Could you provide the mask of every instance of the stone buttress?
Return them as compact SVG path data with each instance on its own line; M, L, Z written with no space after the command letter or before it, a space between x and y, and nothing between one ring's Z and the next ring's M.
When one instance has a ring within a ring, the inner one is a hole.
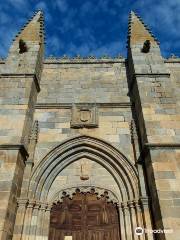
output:
M34 106L36 102L37 94L40 90L39 84L42 67L44 43L43 30L43 14L39 11L32 17L15 38L12 44L7 58L5 62L3 70L0 75L1 94L0 105L0 128L3 136L0 139L0 239L12 239L13 231L17 207L17 199L20 195L25 163L28 156L28 149L29 137L31 130L33 120Z
M135 107L134 113L139 132L139 137L141 145L141 157L140 161L144 167L146 172L147 181L151 198L152 211L154 220L154 229L173 229L173 233L156 234L157 239L164 239L173 240L178 239L180 226L180 208L177 203L177 200L180 196L179 188L180 182L178 165L179 157L179 142L177 128L178 122L180 118L176 96L174 90L177 87L173 81L169 71L166 66L160 52L159 44L158 42L144 23L134 12L131 11L129 23L128 48L128 59L129 91L130 96Z

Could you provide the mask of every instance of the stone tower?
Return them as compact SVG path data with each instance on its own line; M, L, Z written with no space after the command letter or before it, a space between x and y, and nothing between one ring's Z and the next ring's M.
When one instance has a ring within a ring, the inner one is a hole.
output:
M174 233L179 227L179 210L177 202L179 191L179 174L178 163L180 159L179 152L179 133L178 129L179 119L179 97L176 91L179 87L177 78L178 74L177 65L174 61L171 68L162 57L160 51L158 42L140 18L132 12L130 15L128 43L128 53L129 93L131 100L134 104L135 117L141 145L141 156L140 160L144 167L146 175L148 188L152 203L152 212L154 219L154 225L155 229L174 229ZM174 238L169 234L161 237L159 239L178 239L176 234Z
M37 94L40 90L40 84L39 86L41 71L42 71L44 42L43 35L43 16L41 12L37 12L14 39L7 58L3 64L1 70L1 102L1 113L0 130L4 133L1 139L0 152L0 184L0 204L1 208L0 219L0 239L8 239L12 238L13 230L17 207L17 199L20 195L24 171L29 155L29 141L28 139L31 131L35 106L37 99Z
M144 23L135 13L131 12L129 20L128 47L128 59L121 57L111 58L104 56L98 59L92 56L85 58L77 57L70 59L68 57L43 59L44 42L43 17L42 11L37 11L15 38L9 51L7 59L0 61L1 92L0 101L0 240L41 239L71 239L90 240L94 239L149 240L177 240L180 233L180 128L179 93L180 59L175 57L164 59L161 54L158 42ZM152 229L159 230L159 233L152 233Z

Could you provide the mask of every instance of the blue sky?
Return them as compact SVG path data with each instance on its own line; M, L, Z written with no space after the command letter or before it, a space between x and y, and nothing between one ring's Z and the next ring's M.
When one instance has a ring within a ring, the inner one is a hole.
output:
M9 47L14 36L20 29L35 10L42 9L45 15L46 45L46 55L61 56L65 54L71 57L75 56L79 54L83 56L94 55L97 57L107 54L113 57L120 54L126 57L126 44L127 34L128 16L131 9L137 12L149 26L160 42L161 50L164 57L168 57L172 53L180 57L180 0L46 0L42 1L30 0L0 0L0 41L1 45L0 52L0 57L6 57Z

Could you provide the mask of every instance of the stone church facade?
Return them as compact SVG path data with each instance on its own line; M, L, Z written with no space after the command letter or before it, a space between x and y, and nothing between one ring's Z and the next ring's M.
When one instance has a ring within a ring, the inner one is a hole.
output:
M128 42L127 43L128 55L127 59L122 57L112 58L105 56L99 59L92 56L85 58L77 57L69 60L66 56L59 58L43 58L44 44L43 14L39 10L28 22L14 39L7 58L0 62L0 202L0 240L11 239L15 240L26 239L68 239L99 240L110 239L133 240L178 240L180 235L180 89L180 59L175 57L164 59L161 54L158 42L139 16L131 12L129 20ZM152 229L161 231L153 234Z

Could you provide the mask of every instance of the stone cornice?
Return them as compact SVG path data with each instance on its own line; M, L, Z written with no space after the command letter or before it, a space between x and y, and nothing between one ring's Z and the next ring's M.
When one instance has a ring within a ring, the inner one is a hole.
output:
M124 58L120 58L118 59L119 58L112 59L114 58L106 59L69 59L65 60L60 58L54 58L50 59L46 58L45 60L44 58L43 64L94 64L111 63L125 63L126 61L126 59ZM5 59L0 59L0 64L5 64Z
M135 77L147 77L145 76L150 77L169 77L170 75L170 73L165 73L161 72L163 73L159 72L161 73L136 73L132 75Z
M149 149L160 148L164 148L162 149L167 148L180 148L180 143L146 143L144 144L145 148Z
M53 58L45 58L43 63L46 64L52 63L53 64L57 64L61 63L65 64L72 63L123 63L127 61L128 59L121 57L123 58L118 58L100 59L95 59L97 58L92 59L88 58L80 59L71 59ZM178 58L174 58L164 59L164 63L180 63L180 57L176 57ZM6 59L4 58L0 58L0 64L5 64Z
M22 144L0 144L0 150L19 150L24 158L25 158L26 160L29 155L24 145Z
M132 106L131 102L120 102L118 103L77 103L75 104L79 106L84 105L96 105L97 107L108 108L130 108ZM72 108L74 103L37 103L36 105L36 109L70 109Z
M176 59L168 59L164 60L164 63L180 63L180 58Z
M37 77L36 74L30 73L29 74L23 73L0 73L0 78L6 77L9 78L7 77L13 78L17 78L15 77L21 78L25 78L32 77L34 81L36 86L37 92L40 92L40 85Z
M120 58L47 58L44 60L44 64L93 64L110 63L125 63L125 58L121 57L122 58L118 57Z
M141 156L139 160L137 162L140 164L142 164L144 158L145 159L147 154L148 154L150 150L154 150L158 149L160 151L164 151L166 149L180 149L180 143L144 143L141 151Z

